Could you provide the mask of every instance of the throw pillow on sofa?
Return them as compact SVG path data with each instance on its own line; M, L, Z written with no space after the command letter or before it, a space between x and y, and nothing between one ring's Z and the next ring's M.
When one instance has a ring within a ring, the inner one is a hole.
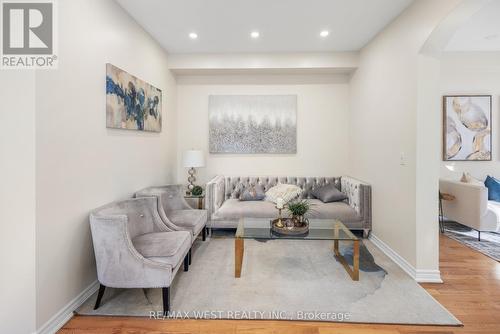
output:
M248 188L244 190L241 194L239 198L240 201L259 201L264 199L266 195L265 194L263 187L260 185L253 185Z
M488 189L488 200L492 200L498 202L500 202L500 180L490 176L487 176L487 177L484 183L485 185Z
M324 203L327 203L341 201L347 199L347 196L336 188L334 184L330 183L319 187L316 187L311 193L314 197L320 200Z
M282 198L285 204L286 203L298 197L302 193L302 189L296 185L286 184L279 184L272 187L266 192L266 200L276 203L278 198Z

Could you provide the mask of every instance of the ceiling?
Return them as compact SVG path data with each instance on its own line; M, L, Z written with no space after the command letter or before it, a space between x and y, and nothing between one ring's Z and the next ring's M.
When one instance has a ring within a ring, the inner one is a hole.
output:
M412 0L139 0L116 0L120 5L170 53L233 53L256 52L314 52L337 51L356 51L363 47L381 30L411 4ZM260 37L254 40L250 37L250 31L259 31ZM326 37L319 37L322 30L327 30L331 33ZM193 41L188 35L195 31L199 37Z
M456 32L447 46L445 51L500 51L500 1L496 0L489 3L475 14L463 25Z

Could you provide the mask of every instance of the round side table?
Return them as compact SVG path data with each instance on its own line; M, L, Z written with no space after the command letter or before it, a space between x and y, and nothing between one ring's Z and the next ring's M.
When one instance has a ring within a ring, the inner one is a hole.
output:
M444 217L442 201L452 201L456 199L457 198L453 195L452 194L439 192L439 222L440 232L443 233L444 233Z

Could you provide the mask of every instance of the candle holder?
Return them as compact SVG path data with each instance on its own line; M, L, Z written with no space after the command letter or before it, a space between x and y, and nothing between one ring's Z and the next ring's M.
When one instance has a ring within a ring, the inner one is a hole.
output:
M283 207L275 206L278 211L278 218L270 220L271 232L275 235L280 236L295 235L295 236L299 235L303 236L308 234L309 230L309 225L307 222L300 226L295 226L293 218L283 218L282 213Z
M284 226L282 219L282 208L280 208L276 206L276 207L278 210L278 221L276 222L276 226L280 228L283 228Z

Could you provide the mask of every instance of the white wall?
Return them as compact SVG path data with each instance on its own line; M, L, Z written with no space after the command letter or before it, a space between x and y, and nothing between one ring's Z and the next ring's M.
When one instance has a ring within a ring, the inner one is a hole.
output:
M36 183L37 209L36 213L37 229L37 327L41 326L94 281L96 276L88 218L89 210L111 201L127 198L140 188L175 180L176 156L175 81L168 69L166 56L162 48L127 15L113 0L66 0L58 1L59 19L59 68L55 70L39 71L36 76ZM163 93L163 128L161 133L149 133L125 130L106 129L105 66L107 61L148 82L161 89Z
M36 312L35 295L35 102L35 84L34 71L0 71L0 123L2 127L0 134L0 173L3 177L0 189L0 294L1 298L0 309L0 333L18 334L33 333L35 329Z
M417 149L426 141L417 141L417 136L425 136L426 131L417 115L419 107L419 80L428 65L419 54L422 47L429 36L438 25L457 5L460 1L449 0L441 1L421 0L414 3L361 51L359 66L351 81L350 162L352 175L373 184L373 234L381 240L404 259L407 264L417 270L429 270L436 271L438 267L438 242L437 221L419 222L426 224L426 233L421 234L421 229L417 228L417 207L422 207L417 202L417 176L426 174L425 165L419 165L422 170L417 171ZM434 184L419 192L426 192L432 197L437 191L437 180ZM426 252L417 252L417 244L426 242L429 246ZM405 162L401 165L401 155L403 153ZM434 211L432 207L425 206L427 210ZM433 77L427 74L423 77Z
M348 174L348 155L349 89L346 76L270 76L194 77L178 78L178 159L178 181L185 183L187 170L182 165L182 152L190 148L203 150L207 157L206 168L198 168L199 182L204 183L216 175L287 175L310 176L333 176ZM208 95L257 95L283 94L297 94L297 154L283 155L266 155L208 154Z
M468 172L476 178L484 180L488 174L500 179L500 146L499 142L500 120L500 52L459 52L457 53L448 53L443 56L441 60L440 92L444 95L464 94L469 95L479 94L492 95L492 161L458 162L441 161L440 166L440 173L441 177L459 180L463 172Z

